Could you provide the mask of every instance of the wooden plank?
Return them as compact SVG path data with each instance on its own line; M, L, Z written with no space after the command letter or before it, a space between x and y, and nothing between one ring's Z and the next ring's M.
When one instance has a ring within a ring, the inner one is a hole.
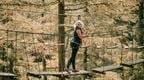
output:
M107 47L107 49L115 49L119 47L117 46L110 46L112 47Z
M31 71L27 72L28 74L32 75L36 75L43 76L41 75L52 76L57 76L66 75L68 73L66 72L52 72L42 71L44 72L40 71L41 72L35 71Z
M117 69L121 69L123 67L119 65L108 65L110 66L105 66L94 69L91 71L99 73L103 73L107 71L111 71Z
M81 70L78 72L71 72L67 75L73 76L74 75L88 75L92 73L89 71Z
M91 73L90 71L81 70L78 72L68 72L70 73L66 72L49 72L45 71L41 72L35 71L28 71L28 73L27 71L28 75L34 76L32 75L37 76L45 76L43 75L48 76L68 76L81 75L87 75Z
M11 73L1 72L0 72L0 77L15 77L17 76Z
M144 46L137 46L136 48L140 49L144 48Z
M123 66L132 67L137 64L144 63L144 59L139 59L137 60L133 60L122 63L120 64Z

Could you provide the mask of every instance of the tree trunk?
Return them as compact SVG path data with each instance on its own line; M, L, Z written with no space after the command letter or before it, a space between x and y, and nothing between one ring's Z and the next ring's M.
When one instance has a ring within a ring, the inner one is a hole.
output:
M45 0L42 0L42 5L44 6ZM44 17L44 13L45 13L44 11L41 15L41 17ZM45 8L46 7L44 7L44 8Z
M139 30L138 28L139 36L139 43L140 47L142 45L144 45L144 40L143 42L144 38L143 34L144 32L144 26L143 28L144 24L144 12L143 14L144 10L143 12L144 8L143 4L144 6L144 1L142 0L140 0L139 11L139 22L140 20L139 25Z
M85 47L84 54L84 61L83 59L84 70L87 70L87 55L88 57L87 51L88 47ZM87 75L85 75L83 79L84 80L88 79L87 78Z
M58 49L59 63L59 71L64 71L65 63L65 46L63 45L58 45ZM63 14L65 13L64 8L64 0L59 0L58 7L58 24L61 25L59 24L64 24L64 15ZM58 39L58 44L65 43L65 30L64 26L58 26L58 34L59 32ZM64 77L60 77L59 80L65 80L65 78Z
M43 57L43 71L46 71L46 60L44 56ZM44 80L47 80L47 76L44 76Z

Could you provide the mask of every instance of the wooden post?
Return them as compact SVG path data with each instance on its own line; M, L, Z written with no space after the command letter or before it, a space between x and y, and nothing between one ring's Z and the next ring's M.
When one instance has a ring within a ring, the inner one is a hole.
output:
M140 0L139 3L139 19L140 23L139 21L139 27L138 31L140 32L139 37L139 43L140 47L142 45L144 45L144 40L143 42L144 38L143 34L144 32L144 26L143 28L144 24L144 1L142 0Z
M78 20L81 20L81 15L78 15Z
M42 4L44 7L45 0L42 0ZM44 17L44 13L45 13L44 11L41 15L41 17Z
M46 71L46 57L45 59L44 54L42 58L43 60L43 71ZM44 6L45 0L42 0L42 5ZM43 78L44 76L44 80L47 80L47 76L44 75ZM41 15L41 17L44 17L44 13L45 13L44 11ZM46 7L44 7L44 8L45 8Z
M64 24L64 12L65 14L64 5L64 0L58 0L58 25L59 23L58 30L58 34L59 32L58 37L58 44L65 43L65 30L64 26L60 26L60 24ZM59 65L59 71L64 71L65 65L65 46L63 45L58 45L58 51ZM60 77L59 80L65 80L65 78L64 77Z
M43 55L42 60L43 58L43 71L46 71L46 59ZM44 80L47 80L47 76L44 76Z
M84 54L84 70L87 70L87 60L88 56L87 51L88 51L88 47L83 48L85 49ZM85 15L88 11L87 6L88 5L87 0L85 0L85 4L84 4L86 7L85 11L84 9ZM83 79L84 80L86 80L88 77L86 74ZM81 16L79 16L79 19L81 19ZM87 22L86 25L87 27Z
M87 55L88 57L87 51L87 47L83 48L85 49L84 52L84 58L83 62L84 66L84 70L87 70ZM84 80L88 77L85 75L84 78Z

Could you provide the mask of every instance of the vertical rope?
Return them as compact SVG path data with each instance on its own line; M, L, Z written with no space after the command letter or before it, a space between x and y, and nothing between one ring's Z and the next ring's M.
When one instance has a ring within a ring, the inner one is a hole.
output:
M110 50L111 62L113 61L112 51L113 47L111 47ZM110 46L114 46L111 44L113 43L111 34L110 37L110 43L111 41ZM112 30L111 31L112 33Z
M132 29L132 50L131 48L132 52L132 64L134 61L134 51L133 53L134 45L134 33ZM134 71L133 67L132 70L131 74L133 74L130 76L133 76Z
M134 36L133 38L134 34L133 29L132 31L132 62L133 64L134 56L134 51L133 53L134 45Z
M121 62L119 63L123 63L123 46L121 41L121 56L120 60ZM122 37L123 40L123 31L121 31Z
M35 54L36 54L36 48L34 38L35 40L34 35L34 33L32 33L32 38L34 50ZM38 70L40 74L40 65L38 61ZM40 78L38 79L40 80ZM38 55L36 55L36 56L37 56Z
M8 45L9 47L8 42L9 36L9 32L10 31L6 30L7 37L6 46L6 50L7 48L6 52L6 56L7 60L6 63L7 63L5 67L3 68L4 70L4 72L10 72L10 67L9 69L10 61L9 56L10 58L9 54ZM2 78L2 80L6 79L4 78ZM8 79L9 79L9 78L8 77Z
M104 32L103 32L103 56L102 56L103 64L102 64L103 65L103 71L104 71L104 64L105 62L104 62L105 60L104 60L104 55L105 55L105 44L104 43L105 42L105 38L104 38ZM104 79L104 75L103 75L103 79ZM104 30L103 30L104 31Z
M14 66L15 70L17 67L16 67L17 55L17 42L18 36L18 32L16 31L15 37L16 35L15 39L16 37L15 42L15 48L14 57L16 60L15 59L14 64L15 68Z
M8 30L6 30L6 34L7 38L6 43L6 50L7 56L6 54L7 58L7 65L6 66L10 65L9 64L9 60L8 57L9 57L8 44L8 39L9 35ZM6 72L8 72L8 66L6 69Z
M121 61L120 64L124 63L123 62L123 46L121 41L121 49L120 47L121 51L121 55L120 60ZM125 80L125 77L124 70L122 70L122 76L123 80ZM123 38L123 31L121 29L120 33L121 31L122 40Z
M23 31L22 35L23 37L22 36L23 40L24 47L23 45L24 51L25 56L26 54L26 63L27 61L26 66L26 73L30 70L29 59L27 58L29 58L27 53L26 50L26 44L25 37L25 33ZM27 74L27 79L29 80L29 78Z

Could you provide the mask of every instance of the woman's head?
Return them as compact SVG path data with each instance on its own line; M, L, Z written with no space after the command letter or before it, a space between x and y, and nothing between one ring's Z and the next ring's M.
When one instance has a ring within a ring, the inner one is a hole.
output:
M84 29L84 23L80 20L79 20L75 22L74 27L74 28L78 27Z
M76 25L77 27L82 28L82 25L79 21Z

